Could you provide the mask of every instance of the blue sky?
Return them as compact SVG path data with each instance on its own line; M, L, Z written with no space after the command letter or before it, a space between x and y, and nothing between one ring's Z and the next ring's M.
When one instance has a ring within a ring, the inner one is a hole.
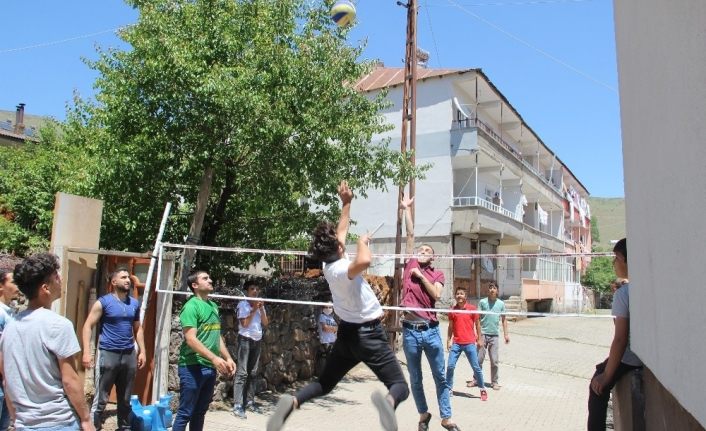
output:
M615 197L624 195L617 73L612 6L612 0L418 0L420 8L418 27L419 46L431 53L429 67L460 68L481 67L545 143L553 149L594 196ZM27 103L26 113L64 118L66 105L76 90L84 97L92 96L96 74L83 63L82 58L96 58L96 47L125 47L110 30L136 21L137 13L119 0L73 0L69 2L29 1L11 0L3 3L3 16L17 18L4 21L0 29L0 109L13 110L18 102ZM350 42L368 41L363 57L379 59L391 67L403 67L406 10L393 0L357 0L358 24L350 34Z

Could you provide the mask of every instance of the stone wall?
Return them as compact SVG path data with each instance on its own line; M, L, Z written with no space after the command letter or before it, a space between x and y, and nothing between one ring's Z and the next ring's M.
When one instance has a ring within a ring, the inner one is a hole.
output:
M316 306L266 303L266 308L270 323L264 334L259 369L259 374L254 387L256 393L266 390L281 391L298 380L307 381L316 375L316 360L319 344L317 325L320 308ZM329 302L331 298L327 283L318 270L313 270L303 276L272 279L261 279L261 297L302 301ZM173 302L170 347L169 391L178 394L179 386L177 367L180 346L183 341L182 329L179 320L179 313L186 299L175 295ZM232 357L236 357L238 325L234 310L238 301L213 298L214 302L219 303L223 337ZM365 276L383 303L387 303L390 296L391 279L385 277ZM214 401L232 401L233 391L233 379L220 378L214 394ZM226 295L244 296L239 288L218 287L216 293ZM236 278L226 282L232 286L241 286L245 280Z

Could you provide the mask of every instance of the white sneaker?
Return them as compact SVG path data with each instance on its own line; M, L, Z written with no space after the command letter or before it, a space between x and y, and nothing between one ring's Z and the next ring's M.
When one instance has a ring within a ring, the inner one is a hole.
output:
M371 400L378 411L380 416L380 422L385 431L397 431L398 429L394 408L389 402L384 394L379 391L375 391L371 396Z
M268 419L266 431L278 431L282 429L284 423L293 410L294 408L294 397L290 395L284 395L280 397L273 415Z

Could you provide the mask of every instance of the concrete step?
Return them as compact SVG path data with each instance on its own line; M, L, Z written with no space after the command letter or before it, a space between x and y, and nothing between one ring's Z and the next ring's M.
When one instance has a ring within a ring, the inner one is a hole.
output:
M508 299L504 300L505 305L507 312L519 312L526 311L526 302L522 300L519 296L510 296ZM508 316L508 320L512 321L516 321L520 318L524 318L524 316Z

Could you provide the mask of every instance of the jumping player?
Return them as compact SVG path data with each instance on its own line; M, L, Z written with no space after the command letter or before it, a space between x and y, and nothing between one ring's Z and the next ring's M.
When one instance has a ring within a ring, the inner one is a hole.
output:
M348 372L360 362L364 362L388 388L388 394L384 395L378 391L374 392L371 398L380 415L380 421L386 431L398 430L394 409L409 396L409 389L399 364L389 345L382 323L383 311L380 304L371 288L361 275L371 264L371 253L368 246L369 234L358 238L356 258L351 261L345 253L345 243L349 226L351 205L353 194L346 181L342 181L337 190L342 203L341 217L337 225L327 222L320 223L314 231L310 251L314 258L324 262L324 274L332 294L333 303L340 320L338 334L331 353L327 358L320 380L311 383L296 393L294 397L286 395L280 398L274 414L268 421L267 431L279 431L294 408L311 399L329 393Z

